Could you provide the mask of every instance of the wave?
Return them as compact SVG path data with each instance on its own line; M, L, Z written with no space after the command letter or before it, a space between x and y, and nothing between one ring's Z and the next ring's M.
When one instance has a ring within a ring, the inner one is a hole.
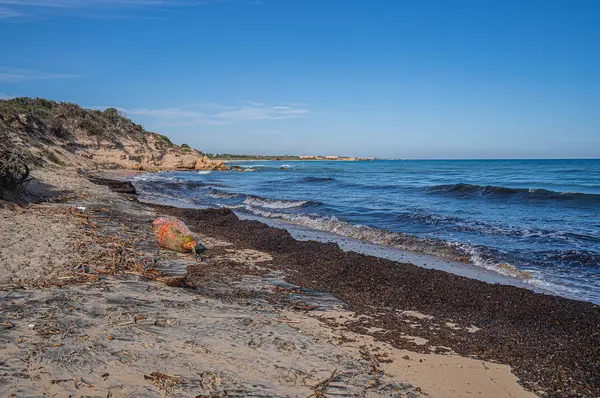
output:
M490 249L485 247L472 245L472 244L461 242L448 242L449 245L454 247L461 252L467 254L471 263L475 265L503 275L519 279L529 279L533 278L533 274L528 271L521 270L508 262L500 262L494 261L495 256L492 254Z
M276 209L287 209L303 207L309 204L316 204L316 202L312 202L308 200L301 200L297 201L293 200L284 200L272 199L255 196L247 196L245 200L244 199L244 204L251 206L258 206L263 208Z
M160 172L155 174L143 175L135 178L133 182L144 186L151 187L158 190L162 189L185 190L192 190L204 187L212 187L229 188L232 186L214 181L206 180L192 180L169 176L162 176Z
M457 184L448 184L432 186L425 189L425 193L436 194L450 195L461 198L468 198L482 196L504 198L513 198L529 200L575 201L583 203L600 203L600 194L572 192L558 192L539 188L514 188L486 185L488 186L461 183Z
M212 188L210 188L207 194L211 197L221 199L231 199L240 196L240 194L236 193L231 193Z
M239 210L249 212L260 217L283 220L288 223L302 226L315 230L331 233L375 244L432 255L443 259L452 260L471 264L488 270L495 273L512 278L540 289L569 297L578 297L582 294L579 289L546 279L543 273L533 269L522 269L506 261L498 262L499 254L489 248L466 243L450 242L427 238L422 238L410 235L373 228L367 226L349 223L338 219L334 216L324 217L313 215L276 212L247 205L241 208L236 206Z
M540 253L546 261L554 263L558 262L567 265L567 268L576 267L585 267L600 268L600 253L596 253L584 250L556 250L545 253Z
M422 238L397 232L393 232L358 224L354 224L340 220L334 216L327 217L308 214L288 213L277 212L248 205L244 209L255 215L267 218L279 219L292 224L298 225L312 229L331 233L371 243L385 245L405 250L428 254L455 261L469 262L468 254L440 240L427 238Z
M202 171L198 171L197 174L206 175L210 174L213 172L210 170L200 170Z
M336 181L336 179L332 177L317 177L307 176L309 177L304 177L298 180L297 181L297 182L304 183L312 183L327 182Z
M486 235L517 237L523 239L535 240L536 243L550 243L579 242L585 241L595 244L600 243L600 237L590 234L560 230L556 230L530 227L526 228L516 226L504 225L501 223L492 223L476 220L415 211L397 214L394 219L406 225L418 225L431 226L437 230L441 228L445 231L453 231Z

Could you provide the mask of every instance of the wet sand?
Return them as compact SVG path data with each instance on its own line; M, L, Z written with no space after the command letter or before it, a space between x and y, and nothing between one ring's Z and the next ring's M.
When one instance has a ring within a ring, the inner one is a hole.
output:
M0 209L4 250L0 252L1 283L0 290L0 395L24 396L47 394L101 396L308 396L321 393L332 396L462 397L467 396L519 397L546 396L597 396L600 392L598 376L600 309L590 304L543 295L515 287L494 285L438 271L341 250L336 244L295 240L288 232L254 221L243 221L227 210L195 210L146 205L135 201L127 185L100 181L121 194L90 182L74 172L47 172L36 174L41 183L37 190L47 201L24 207L8 205ZM185 255L155 248L149 224L156 215L180 216L209 248L199 263ZM33 242L41 248L38 252L28 249Z

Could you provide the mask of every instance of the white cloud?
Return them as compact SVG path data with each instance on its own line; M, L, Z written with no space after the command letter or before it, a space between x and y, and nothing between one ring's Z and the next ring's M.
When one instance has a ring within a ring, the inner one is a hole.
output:
M231 121L258 120L270 119L271 120L295 118L301 117L309 113L308 109L303 109L286 106L278 106L256 105L257 106L248 107L219 113L213 116L217 119L221 119Z
M4 93L0 93L0 100L6 100L10 99L15 98L15 97Z
M303 117L311 113L308 109L285 106L272 106L257 102L252 102L252 106L239 107L215 104L201 105L197 105L189 109L175 108L150 109L146 108L132 108L130 109L117 107L118 110L129 116L140 116L145 117L159 125L178 126L208 124L216 125L251 121L256 120L279 120ZM108 108L105 106L99 106L93 108L102 110Z
M55 16L60 13L92 18L103 18L110 17L114 18L123 17L132 17L126 13L121 15L115 13L115 11L138 10L163 10L184 7L191 7L204 6L216 3L234 1L232 0L0 0L0 14L0 20L34 20L38 17L50 17Z
M80 8L103 7L112 7L116 6L133 8L138 7L152 7L187 6L202 5L210 3L208 0L202 1L191 1L155 0L0 0L0 4L6 5L26 7L64 8Z
M77 79L84 76L61 73L55 73L39 71L28 69L21 69L0 67L0 82L7 83L18 83L30 80L42 80L65 79Z
M82 76L73 74L53 73L33 70L12 68L4 67L0 67L0 82L9 83L17 83L30 80L42 80L65 79L81 78Z
M15 18L24 16L25 15L21 13L11 9L4 8L0 8L0 20L4 19Z

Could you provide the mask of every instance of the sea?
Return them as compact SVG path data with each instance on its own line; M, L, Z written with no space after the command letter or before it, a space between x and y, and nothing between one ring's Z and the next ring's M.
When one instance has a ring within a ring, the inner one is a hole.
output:
M244 171L201 171L153 173L137 176L133 181L143 201L186 207L228 207L242 217L262 220L283 227L297 228L338 237L385 249L415 253L449 261L455 265L464 264L518 281L521 285L570 298L600 303L600 160L373 160L369 161L250 161L229 163L241 167Z

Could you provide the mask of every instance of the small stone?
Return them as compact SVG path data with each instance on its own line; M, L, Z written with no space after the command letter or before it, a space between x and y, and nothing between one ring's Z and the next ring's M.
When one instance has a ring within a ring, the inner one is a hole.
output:
M402 358L406 360L410 360L410 357L407 355L403 356Z

